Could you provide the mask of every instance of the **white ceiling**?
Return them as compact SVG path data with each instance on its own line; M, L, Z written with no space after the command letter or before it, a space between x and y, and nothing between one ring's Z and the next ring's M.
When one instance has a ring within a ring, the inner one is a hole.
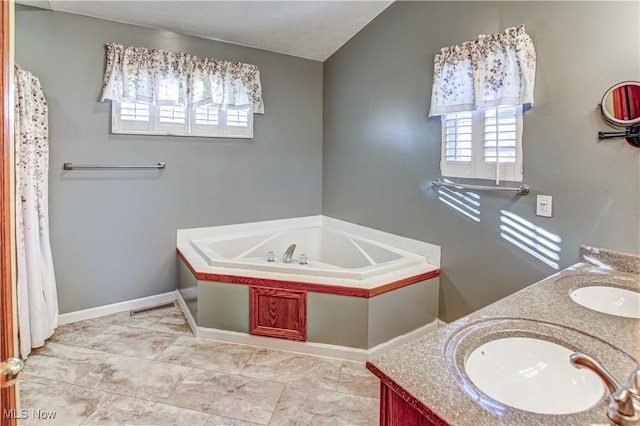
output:
M184 34L228 42L319 61L324 61L394 1L382 0L356 1L318 1L314 0L288 1L265 0L259 1L240 0L234 1L131 1L105 0L97 1L43 0L16 0L17 3L108 20L167 30Z

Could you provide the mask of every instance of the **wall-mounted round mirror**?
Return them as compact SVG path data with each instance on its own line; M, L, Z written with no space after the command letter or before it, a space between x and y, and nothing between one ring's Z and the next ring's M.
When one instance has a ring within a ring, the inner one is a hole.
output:
M624 131L612 132L599 132L598 136L600 140L614 138L625 138L630 145L636 148L640 148L640 81L625 81L615 85L605 92L600 105L602 115L607 122L612 125L625 128Z
M618 126L626 127L640 124L640 81L625 81L617 84L610 88L603 96L600 106L602 114L609 123Z

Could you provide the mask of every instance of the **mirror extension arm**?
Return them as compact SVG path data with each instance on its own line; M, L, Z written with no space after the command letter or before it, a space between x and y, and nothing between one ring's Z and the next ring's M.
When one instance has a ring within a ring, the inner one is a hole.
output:
M598 132L598 139L601 140L615 138L626 138L626 141L631 145L637 148L640 148L640 126L635 126L631 127L627 127L624 131L612 132Z
M631 127L624 130L625 131L609 132L604 132L600 131L598 134L598 139L600 140L614 138L620 138L627 137L636 138L640 137L640 127Z

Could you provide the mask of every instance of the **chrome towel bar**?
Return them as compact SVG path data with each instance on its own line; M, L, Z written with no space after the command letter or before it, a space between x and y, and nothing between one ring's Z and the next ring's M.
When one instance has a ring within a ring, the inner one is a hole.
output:
M440 186L462 190L467 189L484 191L501 192L516 192L517 195L526 195L530 192L530 188L527 184L522 184L517 187L488 186L448 182L442 180L438 178L432 181L432 186Z
M163 162L159 162L155 165L80 165L74 165L69 162L63 164L63 170L115 170L138 169L165 169L167 163Z

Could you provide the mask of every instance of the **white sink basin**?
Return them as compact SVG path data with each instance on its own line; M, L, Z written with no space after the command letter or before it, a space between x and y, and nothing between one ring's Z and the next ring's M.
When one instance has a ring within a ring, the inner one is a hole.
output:
M590 286L577 289L569 293L573 301L587 308L603 313L630 318L640 318L640 293L633 291L615 287L603 286Z
M548 341L527 337L508 337L490 341L478 347L470 354L465 363L466 373L476 387L491 398L504 404L519 409L542 414L569 414L585 410L596 404L604 394L605 389L601 380L591 370L574 368L570 363L569 357L574 351L554 343Z

